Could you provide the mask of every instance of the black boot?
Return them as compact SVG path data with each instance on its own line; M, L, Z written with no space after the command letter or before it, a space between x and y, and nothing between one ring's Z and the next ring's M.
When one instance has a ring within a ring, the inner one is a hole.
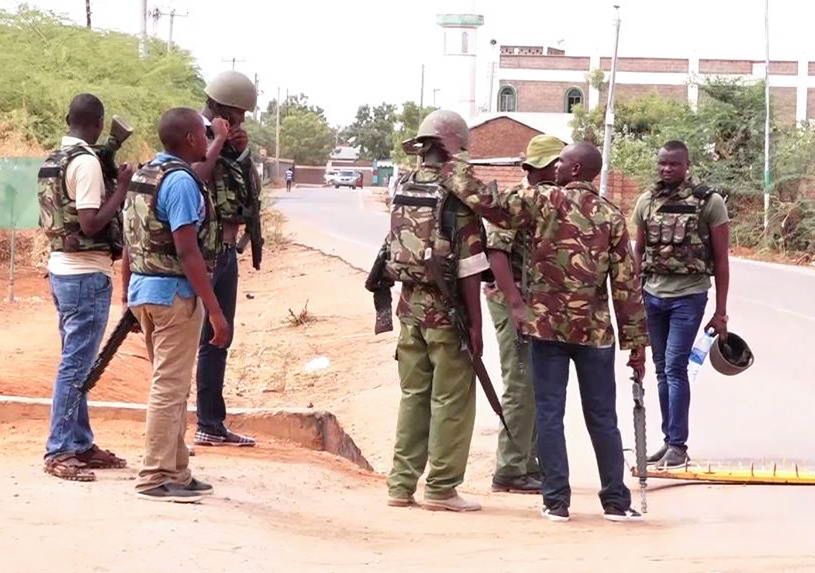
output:
M525 475L509 478L494 476L492 482L492 492L501 492L527 494L540 494L542 485L540 480L536 479L530 475Z

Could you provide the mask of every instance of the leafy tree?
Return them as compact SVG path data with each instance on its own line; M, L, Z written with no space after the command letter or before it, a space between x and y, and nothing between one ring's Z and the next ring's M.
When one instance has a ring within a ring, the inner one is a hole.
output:
M342 133L343 139L361 148L361 156L366 159L388 159L391 155L393 133L397 119L396 106L392 104L383 103L375 107L367 105L362 105L358 109L354 123L347 127Z
M293 95L289 95L282 103L280 107L281 117L281 122L289 113L298 111L309 112L313 113L326 120L323 108L310 104L308 96L302 93ZM276 120L277 100L273 99L268 103L266 112L263 115L264 122L273 127Z
M281 120L281 156L293 159L299 164L315 165L325 163L334 147L336 138L334 132L323 117L312 111L296 110L287 114L286 118Z
M406 166L410 163L402 147L402 142L415 136L421 122L428 114L437 108L426 105L423 109L416 103L412 101L408 101L403 104L400 112L397 117L397 126L393 133L393 145L391 153L392 160L401 165Z
M138 58L138 39L133 36L112 32L99 33L74 25L53 14L23 8L18 13L0 12L0 67L3 71L3 80L0 84L0 123L11 124L30 141L46 148L55 147L65 130L65 116L68 104L74 95L88 91L100 97L105 105L107 119L118 113L134 127L134 133L121 152L122 157L128 159L144 159L160 146L156 130L157 118L168 108L181 105L199 107L204 101L202 77L190 54L182 50L175 49L168 53L164 42L151 40L148 46L148 57Z

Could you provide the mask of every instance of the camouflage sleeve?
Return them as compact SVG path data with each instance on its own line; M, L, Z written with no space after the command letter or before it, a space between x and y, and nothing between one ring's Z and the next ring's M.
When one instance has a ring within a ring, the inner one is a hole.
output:
M453 193L469 208L495 225L505 229L518 229L529 223L532 217L519 193L515 192L499 192L497 186L494 181L487 185L475 177L472 166L466 162L466 158L460 157L455 162L454 170L445 185Z
M486 234L486 250L499 250L508 253L512 252L515 241L516 233L516 229L503 229L494 225L488 221L484 221L484 225Z
M462 208L458 212L456 221L457 237L458 278L464 278L481 273L489 269L489 263L484 250L480 221L472 211Z
M617 322L621 349L626 350L649 345L649 341L646 326L646 318L640 279L635 267L628 234L624 218L621 213L615 213L612 222L612 228L610 258L611 293Z

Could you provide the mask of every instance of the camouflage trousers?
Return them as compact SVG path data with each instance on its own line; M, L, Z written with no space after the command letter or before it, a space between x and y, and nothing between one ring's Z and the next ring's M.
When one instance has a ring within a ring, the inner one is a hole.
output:
M462 483L468 458L475 417L475 377L470 360L463 350L457 333L451 328L424 328L401 323L397 354L401 393L394 450L393 465L387 480L389 496L405 498L415 493L418 481L428 464L425 492L427 498L444 499L452 495L453 489Z
M487 305L496 330L504 389L502 397L502 403L505 419L514 439L510 440L502 426L499 435L496 462L495 478L511 478L539 472L537 456L537 434L535 421L536 413L534 392L528 368L528 343L518 344L515 331L511 322L506 304L501 301L488 298Z

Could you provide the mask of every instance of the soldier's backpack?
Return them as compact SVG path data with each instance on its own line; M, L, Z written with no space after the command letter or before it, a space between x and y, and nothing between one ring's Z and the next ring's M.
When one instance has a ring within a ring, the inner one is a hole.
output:
M428 261L433 257L449 260L454 252L455 220L458 200L443 188L439 174L425 169L408 173L399 181L391 203L389 240L390 250L386 267L388 274L393 280L408 284L432 284L433 280L428 274Z

